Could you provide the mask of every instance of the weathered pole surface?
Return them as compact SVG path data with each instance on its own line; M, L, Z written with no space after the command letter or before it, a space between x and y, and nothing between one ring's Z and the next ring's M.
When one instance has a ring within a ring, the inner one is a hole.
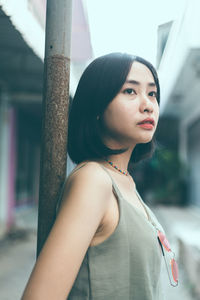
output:
M69 87L70 59L71 24L72 4L72 0L47 0L46 27L45 55L44 66L44 79L43 102L43 115L41 145L40 176L39 202L38 221L37 250L37 258L42 248L55 220L55 213L56 203L64 180L66 175L67 159L67 141L68 119Z

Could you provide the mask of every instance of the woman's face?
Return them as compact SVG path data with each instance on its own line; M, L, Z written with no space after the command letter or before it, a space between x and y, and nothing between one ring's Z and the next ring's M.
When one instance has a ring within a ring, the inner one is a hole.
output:
M103 141L108 141L112 140L124 146L134 146L139 143L146 143L151 141L157 126L159 115L159 106L156 98L157 88L151 71L144 64L134 61L124 84L119 92L107 107L103 115L103 122L105 130L103 136L105 140ZM138 124L147 118L151 118L154 123L153 125L147 122L143 124Z

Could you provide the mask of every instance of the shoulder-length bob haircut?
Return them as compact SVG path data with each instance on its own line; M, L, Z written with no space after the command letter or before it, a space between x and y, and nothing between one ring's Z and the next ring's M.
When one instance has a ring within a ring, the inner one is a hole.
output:
M160 86L156 70L151 63L140 57L131 55L124 53L110 53L96 59L86 68L81 77L69 111L68 134L68 153L72 161L77 164L85 160L103 159L109 155L117 154L125 152L129 148L117 149L110 149L104 144L101 138L102 128L100 121L103 114L108 105L118 93L123 85L134 61L144 64L152 73L157 89L157 100L160 104ZM132 164L136 163L145 158L151 157L155 149L155 143L154 138L149 142L144 144L137 144L132 153L129 163L129 170ZM97 116L101 116L99 121L97 120Z

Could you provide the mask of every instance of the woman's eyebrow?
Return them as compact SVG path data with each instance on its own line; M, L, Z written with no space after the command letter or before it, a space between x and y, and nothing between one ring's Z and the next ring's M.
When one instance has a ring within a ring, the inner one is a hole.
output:
M126 80L125 83L129 83L137 85L141 85L139 84L141 83L135 80ZM149 82L148 85L149 86L154 87L157 85L153 82Z

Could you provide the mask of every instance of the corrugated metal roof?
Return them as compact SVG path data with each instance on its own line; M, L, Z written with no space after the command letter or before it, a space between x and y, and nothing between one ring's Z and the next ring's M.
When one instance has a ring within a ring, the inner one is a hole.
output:
M11 92L28 92L41 93L42 91L43 61L37 56L36 56L32 49L29 47L20 34L13 25L9 17L0 9L0 37L1 35L0 44L0 77L1 81L5 82Z

